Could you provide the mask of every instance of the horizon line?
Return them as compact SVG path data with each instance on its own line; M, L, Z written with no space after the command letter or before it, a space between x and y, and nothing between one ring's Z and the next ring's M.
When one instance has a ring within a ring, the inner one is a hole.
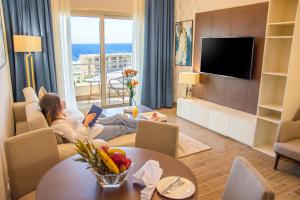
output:
M101 44L99 43L71 43L72 45L75 44L73 45L82 44ZM131 43L105 43L108 44L133 44Z

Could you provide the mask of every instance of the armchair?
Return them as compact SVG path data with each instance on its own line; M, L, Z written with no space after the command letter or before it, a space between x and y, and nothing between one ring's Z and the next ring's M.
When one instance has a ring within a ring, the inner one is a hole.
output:
M274 149L276 156L275 155L275 160L274 169L277 169L278 164L281 156L284 156L297 161L300 161L300 120L296 120L298 121L287 121L281 122L277 133L277 137L274 145Z

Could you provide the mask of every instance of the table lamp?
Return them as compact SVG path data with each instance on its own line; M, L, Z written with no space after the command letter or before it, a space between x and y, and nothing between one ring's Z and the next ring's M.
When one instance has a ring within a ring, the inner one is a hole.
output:
M188 85L186 87L186 96L183 98L193 98L192 95L192 87L190 86L195 85L199 83L200 75L199 73L189 72L180 72L179 75L179 84L184 84Z
M17 52L24 53L25 53L25 58L26 74L27 86L30 87L32 86L34 89L36 88L34 70L34 65L32 52L42 52L41 37L25 35L15 35L13 36L14 48L14 52L19 53ZM30 69L29 66L29 61L30 63Z

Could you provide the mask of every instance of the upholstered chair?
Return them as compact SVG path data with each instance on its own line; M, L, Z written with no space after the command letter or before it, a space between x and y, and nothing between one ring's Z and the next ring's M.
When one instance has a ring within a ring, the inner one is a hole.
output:
M152 150L167 154L173 157L176 157L177 153L178 146L179 128L176 126L171 124L159 122L155 122L148 120L140 120L138 123L137 131L136 135L135 146L138 147Z
M234 161L223 195L222 200L274 200L274 193L269 185L263 177L259 173L245 158L241 157L237 157Z
M300 161L300 120L296 120L298 121L282 121L278 129L276 140L274 147L275 155L276 153L275 160L274 169L277 169L278 164L281 156L284 156L297 161Z
M35 200L35 191L39 181L46 172L54 165L59 162L59 154L55 136L53 130L49 128L44 128L46 129L41 129L9 138L5 142L5 152L6 156L9 180L12 198L14 200Z

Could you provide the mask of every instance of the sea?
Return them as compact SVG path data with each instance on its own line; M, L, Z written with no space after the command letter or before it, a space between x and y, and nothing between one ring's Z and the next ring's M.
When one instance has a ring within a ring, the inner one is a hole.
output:
M79 59L79 55L84 54L99 54L100 52L100 45L98 44L72 44L72 59L73 61L77 61ZM105 47L105 52L106 54L119 53L131 53L132 51L132 44L130 43L115 43L111 44L106 44Z

